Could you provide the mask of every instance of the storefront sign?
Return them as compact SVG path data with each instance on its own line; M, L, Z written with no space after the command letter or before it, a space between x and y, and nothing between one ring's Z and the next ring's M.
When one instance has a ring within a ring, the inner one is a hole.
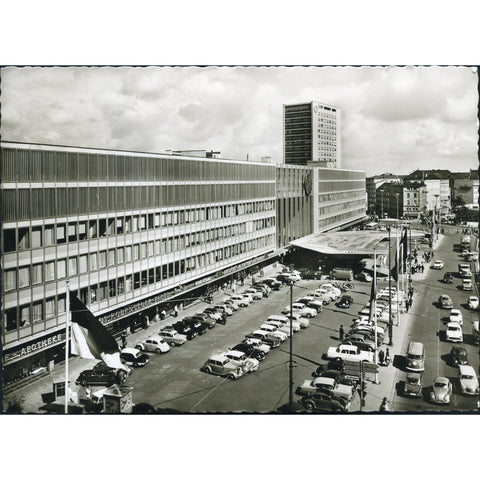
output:
M65 333L58 333L54 335L21 347L15 351L4 354L4 362L8 363L14 360L18 360L24 357L26 357L51 347L52 346L61 343L65 341Z

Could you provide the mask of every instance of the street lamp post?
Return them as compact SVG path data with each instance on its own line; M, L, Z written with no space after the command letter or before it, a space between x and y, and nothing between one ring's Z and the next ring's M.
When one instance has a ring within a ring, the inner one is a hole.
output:
M393 344L393 328L392 319L391 296L391 227L389 224L388 228L389 238L388 265L388 271L389 293L389 322L388 326L389 334L389 345L392 346Z
M293 413L293 324L293 314L292 316L293 308L292 309L293 301L293 285L294 283L291 279L289 283L290 289L290 310L289 314L290 326L290 337L289 360L289 411Z

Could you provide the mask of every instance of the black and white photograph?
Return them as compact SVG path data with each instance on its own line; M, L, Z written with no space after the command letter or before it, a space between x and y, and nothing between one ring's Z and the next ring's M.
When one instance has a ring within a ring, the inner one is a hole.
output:
M253 413L379 414L477 411L478 404L479 335L478 248L478 68L465 66L151 66L147 67L13 66L1 68L2 403L4 413L150 414Z

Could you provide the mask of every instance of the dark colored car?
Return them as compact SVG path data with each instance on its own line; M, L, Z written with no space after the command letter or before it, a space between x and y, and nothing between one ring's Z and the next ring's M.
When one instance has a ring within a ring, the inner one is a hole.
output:
M143 367L148 363L149 359L148 355L135 348L126 348L120 353L120 357L123 362L130 366L135 367Z
M450 352L450 357L453 365L467 365L468 363L468 359L467 352L465 348L461 346L453 346Z
M215 320L206 313L197 313L191 317L199 321L203 324L207 324L208 328L212 328L216 325L216 320Z
M279 281L283 283L281 284L289 283L290 281L290 276L289 274L285 274L281 273L283 274L278 274L276 278Z
M347 295L343 295L340 300L336 305L337 307L344 308L349 308L353 303L353 299L351 296Z
M77 379L75 383L78 385L86 386L87 385L110 386L114 384L123 384L128 373L125 370L109 367L102 362L98 362L92 369L82 371Z
M227 318L227 314L224 312L219 310L214 307L211 307L204 309L203 313L211 314L209 313L215 314L213 315L220 314L221 316L221 318L216 320L216 324L217 323L224 325L226 324Z
M329 370L334 370L339 372L342 373L344 369L344 364L342 359L333 359L328 362L328 363L320 365L316 368L316 369L312 374L313 377L317 377L321 375L322 372Z
M350 403L344 399L339 397L335 397L324 392L316 392L306 396L299 400L299 404L305 408L310 411L344 412L348 411Z
M320 280L322 279L322 275L321 271L317 270L318 271L311 270L301 271L302 278L308 280Z
M453 284L453 274L450 272L446 272L443 277L443 282L447 284Z
M172 325L172 329L176 330L177 332L181 334L186 335L187 339L187 340L191 340L197 336L197 332L188 322L187 324L184 320L180 320L178 321Z
M362 340L363 341L349 339L348 341L342 343L344 344L348 344L357 346L360 350L373 352L375 349L375 345L374 341L366 339Z
M193 330L197 332L197 335L203 335L209 328L208 324L204 323L203 323L197 319L192 317L185 317L183 320L184 323L190 326Z
M280 290L282 283L282 282L276 280L271 278L270 278L262 280L264 281L262 282L266 284L273 290L277 290L276 291Z
M245 353L246 357L251 357L260 361L264 359L265 358L265 354L255 349L255 347L246 343L240 343L229 349L232 350L239 351Z

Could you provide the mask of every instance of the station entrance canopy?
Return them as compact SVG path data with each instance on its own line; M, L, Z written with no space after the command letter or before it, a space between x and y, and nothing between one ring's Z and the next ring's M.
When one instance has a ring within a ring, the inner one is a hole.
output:
M378 253L388 253L388 232L384 231L347 231L345 232L332 232L313 234L304 237L290 242L291 245L328 255L335 255L344 256L353 255L357 256L360 255L373 256L375 245Z

